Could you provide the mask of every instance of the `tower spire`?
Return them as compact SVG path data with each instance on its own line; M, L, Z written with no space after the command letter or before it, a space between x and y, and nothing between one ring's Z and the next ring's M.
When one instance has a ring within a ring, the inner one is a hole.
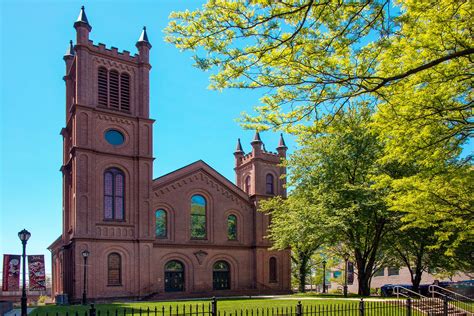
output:
M287 147L283 137L283 136L282 132L280 135L280 139L279 144L277 148L278 149L287 149Z
M242 148L241 142L239 137L238 139L236 149L234 153L235 154L243 154L244 152Z
M254 137L254 138L251 143L251 144L258 143L262 143L262 141L260 137L260 135L257 129Z
M141 34L137 42L136 46L138 47L140 45L144 44L150 48L151 48L151 43L149 41L146 29L146 26L144 26L142 30Z
M74 41L70 40L68 47L64 56L64 59L66 59L74 56L75 54L73 42Z
M85 8L86 7L82 6L78 17L75 23L74 22L74 26L81 24L87 27L89 31L90 32L92 28L90 25L85 12Z

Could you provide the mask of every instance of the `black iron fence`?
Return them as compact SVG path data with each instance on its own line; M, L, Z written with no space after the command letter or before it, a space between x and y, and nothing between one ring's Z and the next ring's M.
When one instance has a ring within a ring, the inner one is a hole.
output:
M319 302L315 300L306 302L298 301L293 305L273 307L263 307L245 308L245 301L237 308L233 308L224 303L221 308L219 301L214 298L208 302L191 304L185 303L158 307L158 306L143 308L114 308L109 305L96 306L92 303L90 307L84 306L80 307L74 306L59 308L57 312L49 312L40 308L32 312L29 316L158 316L285 316L334 316L338 315L357 316L419 316L423 315L434 316L446 316L450 315L467 316L474 316L473 311L463 309L447 299L431 298L413 299L409 298L405 299L356 300L330 303L326 300Z

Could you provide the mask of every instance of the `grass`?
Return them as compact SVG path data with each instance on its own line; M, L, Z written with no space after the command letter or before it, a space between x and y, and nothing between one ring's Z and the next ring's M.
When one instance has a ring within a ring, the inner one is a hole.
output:
M148 308L150 311L150 316L155 316L155 307L159 316L169 315L170 307L173 311L173 315L178 314L180 315L189 314L191 305L194 316L197 309L209 311L210 307L210 300L190 300L188 301L154 302L125 302L105 304L98 304L95 306L97 310L97 316L115 316L116 311L119 316L125 315L132 315L132 308L134 315L140 315L140 308L142 312L142 315L146 316ZM248 310L250 316L252 311L256 312L258 308L261 316L263 310L278 309L277 315L286 315L292 309L294 314L294 312L299 300L288 297L282 297L277 299L271 298L240 299L234 298L224 299L219 299L217 304L220 315L227 314L233 314L237 311L243 310L243 315L246 315L245 311ZM339 298L332 298L306 299L302 300L303 311L326 309L332 311L323 315L341 315L342 308L351 308L351 314L358 315L358 301L341 299L339 295ZM85 316L91 307L87 306L76 305L68 306L50 306L39 307L33 311L32 316L45 316L66 315L73 316L77 313L78 316ZM385 307L389 303L379 301L366 303L367 308L372 307ZM394 307L392 313L394 315L402 314L402 308ZM371 311L369 315L379 315L380 309ZM183 306L186 306L186 311L183 313ZM178 307L178 313L175 312Z

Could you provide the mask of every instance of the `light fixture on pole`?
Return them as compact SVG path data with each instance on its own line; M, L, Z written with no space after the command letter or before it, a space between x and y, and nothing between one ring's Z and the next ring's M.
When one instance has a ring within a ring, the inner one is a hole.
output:
M25 229L24 229L18 233L18 236L22 243L23 250L22 257L22 270L23 268L22 276L23 280L22 281L22 286L21 307L21 316L27 316L27 306L26 285L26 246L27 242L31 235L32 234Z
M82 250L82 254L84 262L84 266L83 271L84 271L83 278L83 289L82 304L85 305L87 304L87 295L86 291L87 285L87 260L90 253L88 250L84 250L83 252Z
M321 292L326 293L326 262L327 264L326 260L324 260L322 261L323 267L323 279L322 283L323 287L323 291Z
M343 257L344 259L345 264L344 269L344 297L347 297L348 295L348 277L347 275L349 255L348 253L344 253Z

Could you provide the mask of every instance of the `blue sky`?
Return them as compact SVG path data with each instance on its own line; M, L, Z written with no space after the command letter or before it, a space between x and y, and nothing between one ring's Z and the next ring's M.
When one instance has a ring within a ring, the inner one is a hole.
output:
M45 254L48 273L50 269L50 254L46 248L61 234L61 209L62 199L61 176L59 169L61 165L62 139L59 133L64 124L65 108L64 63L62 59L70 39L76 39L73 24L79 13L81 5L85 5L87 15L92 28L90 37L95 43L99 42L135 53L135 45L143 26L147 26L149 39L153 46L151 53L150 99L151 117L157 120L154 125L154 178L200 159L204 160L229 179L234 180L234 161L233 154L238 136L242 139L244 150L249 151L253 132L243 130L235 120L242 111L250 111L257 104L260 92L229 90L222 92L207 90L209 74L192 67L191 54L179 52L173 45L165 43L163 29L167 24L170 11L198 8L204 1L177 0L143 1L0 1L1 44L0 101L0 253L21 253L21 245L16 233L25 227L33 234L27 246L29 254ZM261 135L269 151L278 145L278 134L266 132ZM286 139L291 151L293 142Z

